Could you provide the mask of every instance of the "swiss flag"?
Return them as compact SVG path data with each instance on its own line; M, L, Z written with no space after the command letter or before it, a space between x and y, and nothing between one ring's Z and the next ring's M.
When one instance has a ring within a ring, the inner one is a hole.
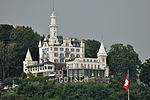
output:
M128 91L129 87L129 84L128 75L127 73L126 79L124 84L124 88Z

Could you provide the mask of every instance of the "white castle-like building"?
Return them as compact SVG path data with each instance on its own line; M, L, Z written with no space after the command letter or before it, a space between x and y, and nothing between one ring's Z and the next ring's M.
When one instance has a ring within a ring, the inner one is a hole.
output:
M80 42L75 40L71 40L71 38L62 39L64 40L62 41L64 42L60 43L57 37L57 27L58 27L56 23L56 17L53 9L51 16L50 15L51 21L51 22L49 26L50 32L50 38L48 39L45 38L43 43L39 42L39 63L42 63L47 59L52 62L57 63L65 63L67 59L78 57L76 58L83 57L84 57L85 54L84 53L85 49L84 44L82 41L82 39Z
M97 54L97 58L85 58L85 45L82 40L77 40L69 38L66 38L60 41L57 36L57 29L58 27L56 23L56 17L53 9L52 13L50 17L51 21L49 26L50 34L49 32L50 36L48 39L46 37L43 42L40 39L39 43L38 48L39 46L39 64L38 61L33 61L30 52L30 50L28 49L25 60L23 62L23 72L28 73L30 72L34 74L41 72L46 76L56 76L56 73L63 74L63 70L66 69L68 78L69 77L78 77L82 76L87 77L108 77L109 73L109 69L106 63L106 60L107 54L104 47L103 42L101 42L101 45L98 53ZM58 71L56 67L58 63L60 66L61 64L64 66L59 69L59 72L56 71Z

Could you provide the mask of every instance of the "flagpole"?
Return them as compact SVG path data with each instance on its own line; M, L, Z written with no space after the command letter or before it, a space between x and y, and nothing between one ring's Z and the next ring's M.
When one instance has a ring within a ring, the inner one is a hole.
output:
M130 100L129 91L129 87L128 89L128 100ZM129 68L128 70L128 83L129 81ZM129 86L129 84L127 85Z

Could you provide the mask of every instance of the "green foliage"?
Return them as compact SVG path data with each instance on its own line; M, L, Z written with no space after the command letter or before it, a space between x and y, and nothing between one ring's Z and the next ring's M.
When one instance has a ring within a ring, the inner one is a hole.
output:
M143 83L149 86L150 86L150 58L146 60L146 62L141 65L141 68L140 79Z
M5 44L2 42L0 42L0 79L3 79L5 76L4 70L7 70L3 68L5 67L5 62L6 61L5 58L6 60L5 53Z
M27 77L32 78L34 77L32 73L30 71L28 74L27 72Z
M124 46L123 44L116 44L112 45L110 50L108 54L108 63L112 75L116 76L110 80L110 83L82 82L62 84L57 84L53 81L49 81L49 77L43 77L41 72L36 76L38 77L34 77L33 74L29 73L27 75L30 78L26 78L26 73L22 73L22 62L24 59L28 48L30 48L31 53L34 60L38 60L38 41L44 39L44 36L42 37L33 31L31 27L18 26L14 28L12 25L0 25L0 79L5 79L5 85L12 85L12 79L7 77L21 76L23 78L19 82L19 86L11 90L10 92L4 91L0 97L0 99L5 100L11 99L12 100L127 100L127 91L123 87L124 82L126 75L127 69L130 69L130 98L134 100L149 100L150 98L149 93L150 95L150 87L145 86L141 84L140 85L133 81L136 79L136 69L140 66L140 61L137 54L131 45ZM101 44L97 41L93 40L84 40L85 46L85 57L97 57L97 53ZM146 60L148 61L143 64L142 63L140 78L142 82L149 86L149 80L150 60ZM62 36L58 36L60 42L62 42Z
M84 40L85 46L85 57L88 57L93 58L91 57L96 58L97 57L97 53L99 49L100 45L100 42L95 40Z
M110 83L92 82L81 82L62 84L57 84L53 81L49 81L48 78L49 77L42 77L40 76L31 78L21 79L19 82L19 86L11 90L11 92L5 92L0 98L0 99L5 100L7 100L7 98L12 98L12 100L20 100L21 97L24 100L126 100L127 98L127 91L123 88L124 80L125 82L125 77L124 77L119 74L110 80ZM129 81L130 91L130 99L133 100L149 100L150 98L149 93L150 95L150 87L145 86L141 84L141 85L138 84L133 81Z
M4 83L4 86L8 86L11 87L13 83L13 79L11 78L6 78L4 81L5 85Z
M1 55L0 62L0 79L3 79L9 77L20 76L20 73L21 75L23 69L22 68L22 63L24 59L28 48L30 48L30 50L32 54L33 60L38 60L38 43L41 38L42 40L42 37L35 32L33 31L31 27L18 26L14 28L12 25L5 25L1 24L0 27L0 57Z
M20 76L22 79L28 78L27 77L26 73L22 72Z
M0 26L0 41L2 41L7 44L10 40L9 37L10 33L13 28L13 26L12 25L2 24Z
M38 74L37 72L37 76L43 76L43 72L39 72Z
M113 46L112 44L110 51L108 53L107 62L110 69L110 74L112 75L116 75L118 73L123 73L121 74L126 75L128 68L130 71L130 78L134 80L136 80L137 68L139 68L139 66L141 62L138 57L138 54L136 53L131 45L124 46L123 44L114 44Z

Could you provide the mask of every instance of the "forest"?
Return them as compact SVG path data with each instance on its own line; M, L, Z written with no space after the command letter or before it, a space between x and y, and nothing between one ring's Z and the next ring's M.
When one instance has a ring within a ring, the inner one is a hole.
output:
M43 40L45 36L41 36L30 27L18 26L14 27L13 25L1 24L0 27L0 81L4 82L4 86L12 85L12 79L18 77L22 77L19 81L19 86L9 91L0 90L0 99L5 100L9 99L14 100L86 100L123 100L127 99L127 91L123 87L124 81L126 77L128 68L130 71L130 78L129 82L130 92L130 96L131 100L133 99L140 100L149 100L150 98L149 93L150 95L150 58L146 60L142 63L138 55L134 49L134 47L129 44L125 45L121 43L112 44L109 51L107 51L107 63L110 69L110 82L108 83L89 81L91 82L82 82L62 84L57 84L53 81L48 81L48 77L42 77L42 76L27 78L22 71L22 63L25 58L26 53L28 48L30 49L33 59L34 60L38 60L38 44L39 40ZM85 57L97 57L97 53L100 46L100 42L96 40L92 40L88 39L89 40L84 40L85 46ZM62 37L63 36L57 36Z

